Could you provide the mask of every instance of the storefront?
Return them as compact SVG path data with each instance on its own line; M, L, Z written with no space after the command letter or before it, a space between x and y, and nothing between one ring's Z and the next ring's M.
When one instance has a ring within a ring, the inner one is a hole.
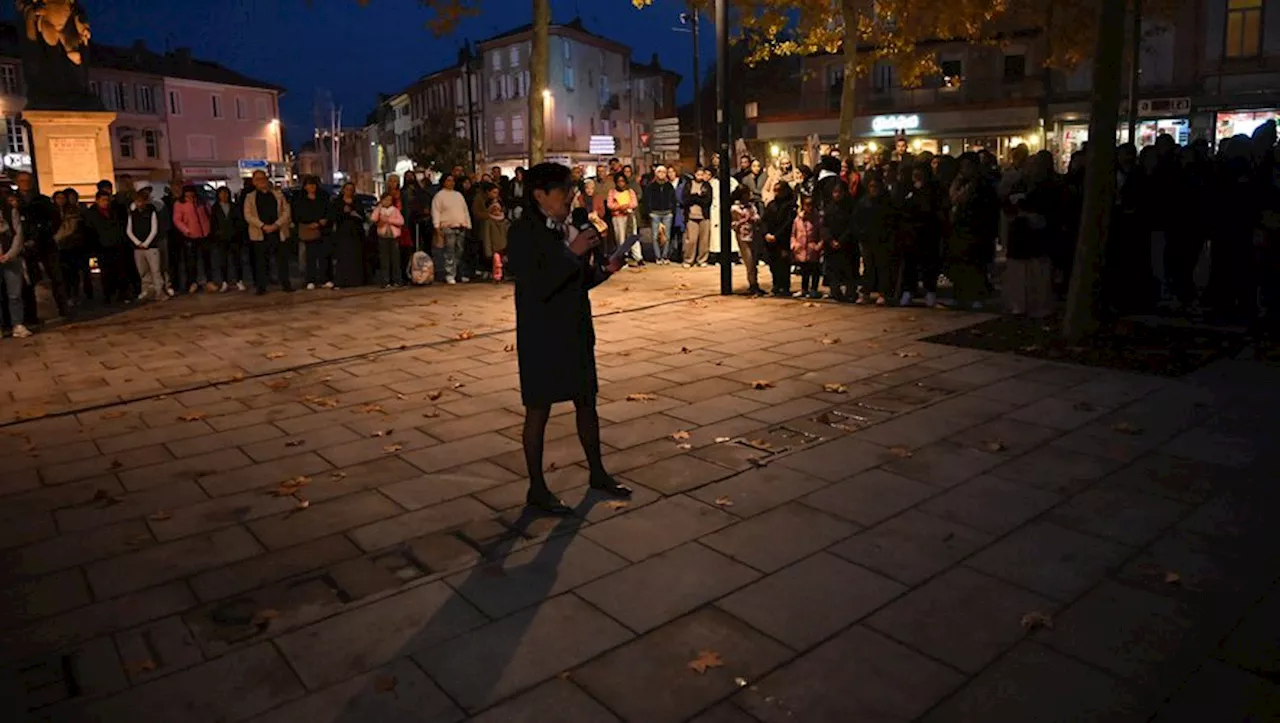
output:
M1217 112L1215 116L1214 129L1214 139L1217 144L1236 135L1251 136L1256 129L1267 121L1272 120L1280 124L1280 109L1248 109Z

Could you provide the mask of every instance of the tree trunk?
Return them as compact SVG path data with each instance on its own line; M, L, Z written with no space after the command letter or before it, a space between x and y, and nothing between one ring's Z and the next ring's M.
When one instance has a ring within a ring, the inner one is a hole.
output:
M529 100L530 166L542 162L545 155L545 118L543 90L548 87L548 62L549 28L551 20L550 0L533 0L533 33L530 60L530 86L527 90Z
M1116 190L1114 141L1118 124L1121 95L1122 58L1125 45L1125 2L1105 0L1100 3L1097 44L1092 87L1093 92L1083 207L1073 275L1071 280L1063 331L1067 341L1077 342L1097 330L1098 323L1101 280Z
M838 144L842 158L848 158L855 141L854 123L856 116L856 85L857 75L858 13L857 0L841 0L843 27L842 49L844 57L844 72L841 96ZM810 159L810 163L816 164L816 159Z

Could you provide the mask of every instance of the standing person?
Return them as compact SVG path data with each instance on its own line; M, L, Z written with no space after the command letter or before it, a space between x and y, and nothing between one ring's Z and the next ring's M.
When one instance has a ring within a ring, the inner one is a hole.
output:
M899 216L900 223L898 235L901 259L899 263L901 284L899 304L906 307L911 304L918 285L922 285L926 293L925 302L927 308L935 307L938 278L941 272L941 233L943 217L943 206L939 189L933 180L929 165L916 164L912 171L912 185L905 195Z
M290 205L281 192L271 186L265 172L259 170L254 172L252 179L253 190L246 195L243 207L243 213L248 230L253 266L253 272L257 295L266 295L269 278L270 259L274 256L280 285L284 292L289 293L293 291L290 274L290 256L289 239L291 215Z
M332 248L328 225L329 200L320 188L319 178L309 175L303 182L303 192L295 197L292 214L298 228L298 238L306 248L305 282L307 290L313 290L320 285L333 289ZM406 178L412 178L412 174L408 174Z
M484 199L487 204L480 225L484 256L491 259L492 278L495 283L502 281L508 244L508 236L510 224L501 202L500 191L496 186L489 185L484 192Z
M616 261L604 266L598 251L599 235L590 229L576 233L565 226L569 211L569 169L557 164L544 162L531 169L529 183L531 191L528 212L512 226L510 238L510 266L516 277L515 299L517 346L522 400L526 411L522 439L530 485L525 499L529 507L548 514L569 515L574 511L549 490L544 476L543 453L546 427L554 404L571 400L575 404L577 429L590 471L589 486L611 496L627 497L632 491L612 478L603 466L596 400L598 388L594 350L595 342L589 291L620 269Z
M624 173L618 173L613 176L614 188L609 191L607 205L616 242L620 245L624 243L628 237L637 232L635 212L638 206L638 198L631 189L627 178ZM630 253L631 261L643 266L644 262L639 244L631 246Z
M58 250L60 267L67 289L69 305L76 305L82 289L85 299L93 299L92 278L89 272L89 258L86 248L85 230L83 226L83 217L77 192L70 188L54 194L54 201L58 214L57 226L54 232L54 240Z
M363 245L365 232L363 214L356 199L356 186L352 183L345 183L340 194L333 202L330 211L330 225L333 230L333 242L336 256L335 287L355 287L363 284L364 270Z
M437 236L435 243L443 249L443 262L446 284L457 284L459 256L462 251L466 234L472 227L470 214L466 200L460 192L455 189L456 179L447 175L443 180L441 189L432 200L431 213ZM517 169L522 174L522 169Z
M761 220L751 187L743 183L737 189L731 211L731 218L734 230L739 240L739 248L748 283L747 296L761 296L765 294L758 285L758 266L754 251L754 245L751 240L755 235L755 230Z
M823 245L817 212L811 195L802 195L798 213L794 216L792 229L790 235L790 250L792 259L798 268L801 276L801 288L797 295L802 298L821 299L820 286Z
M896 266L892 257L896 234L895 209L883 182L879 176L871 176L866 183L866 195L856 206L852 218L851 228L857 241L861 256L863 271L861 288L856 303L865 303L870 300L879 306L885 306L896 285Z
M1004 308L1007 313L1041 319L1052 312L1052 264L1050 259L1051 241L1056 227L1060 194L1052 172L1052 155L1045 150L1036 154L1025 164L1022 178L1009 199L1016 211L1009 223L1006 248L1007 260L1003 289L1005 298Z
M668 264L669 245L672 238L672 228L676 203L676 192L668 177L667 169L661 165L655 169L654 178L644 195L648 206L652 226L653 248L656 264Z
M958 304L979 310L983 307L982 298L986 291L986 270L994 256L994 241L998 231L999 203L995 190L984 173L977 154L967 151L959 158L959 171L949 191L951 207L951 233L947 243L947 256L948 274L954 285L954 293Z
M684 246L684 267L705 266L709 256L711 227L709 215L711 207L712 195L710 185L707 181L708 171L700 167L695 173L693 180L688 184L684 200L686 227Z
M211 257L207 240L211 232L211 223L208 210L199 199L196 187L192 185L183 186L181 200L173 207L173 220L174 226L181 239L182 253L189 294L195 294L199 288L198 278L199 274L198 264L203 263L206 278L205 291L212 293L218 289L213 280Z
M764 230L765 252L765 259L770 269L772 280L772 295L776 297L789 297L791 293L790 289L791 259L791 237L797 212L796 196L787 180L777 179L775 183L771 201L766 206L762 220Z
M189 248L186 238L175 222L177 207L184 198L184 187L181 181L173 180L165 189L159 214L160 222L160 246L162 261L167 266L169 289L175 292L195 293L197 289L194 272L188 275L189 261L194 262L194 249Z
M118 301L125 302L132 300L126 266L132 263L124 230L124 224L112 202L110 191L104 189L97 192L92 206L84 212L84 225L97 250L104 302L108 304Z
M384 287L388 289L400 286L399 261L399 238L404 225L403 215L395 205L392 194L388 192L383 194L378 205L374 208L370 220L374 224L379 244L379 256Z
M211 248L211 254L220 284L219 288L220 292L226 292L233 280L238 291L245 291L243 250L245 229L242 207L234 202L229 187L219 187L216 193L216 198L210 214L210 234L208 242Z
M829 194L820 213L820 227L824 245L822 263L832 299L838 301L855 301L858 284L858 248L854 235L853 222L854 204L848 194L847 186L834 175L835 183L818 184L818 188L825 188Z
M672 232L669 245L668 261L680 262L682 260L685 223L684 197L689 179L682 171L680 164L677 160L667 167L667 176L674 189L674 198Z
M15 178L16 194L23 224L24 256L27 271L28 283L24 286L23 307L25 318L24 323L29 327L38 323L35 290L36 283L43 277L49 281L53 297L60 317L65 317L68 312L67 295L56 246L53 237L58 218L56 208L49 198L37 192L32 174L21 171Z
M138 300L143 301L148 300L148 288L154 289L154 298L163 301L170 297L165 277L166 272L159 247L161 242L159 213L150 201L151 187L141 187L134 192L126 227L126 235L134 249L134 260L139 272L142 286Z
M23 293L25 282L25 271L22 259L24 244L23 225L17 196L7 196L0 201L0 280L4 284L9 318L12 327L11 334L13 338L20 339L30 337L32 333L24 323L25 315Z

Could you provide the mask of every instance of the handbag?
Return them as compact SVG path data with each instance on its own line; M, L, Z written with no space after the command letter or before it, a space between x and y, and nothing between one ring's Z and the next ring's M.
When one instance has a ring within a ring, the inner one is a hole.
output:
M309 225L303 224L298 227L299 240L306 242L315 241L321 239L321 231L317 228L311 228Z

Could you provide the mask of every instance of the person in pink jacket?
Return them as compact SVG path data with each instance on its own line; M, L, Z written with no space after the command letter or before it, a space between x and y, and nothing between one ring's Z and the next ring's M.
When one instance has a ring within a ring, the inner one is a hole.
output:
M217 287L213 282L211 271L212 267L209 240L211 229L211 221L208 208L199 200L196 187L192 185L183 186L183 199L174 206L173 220L174 226L180 234L184 245L185 276L189 284L188 293L194 294L199 290L197 261L203 265L206 291L211 292L217 291Z
M392 193L383 193L379 205L374 208L370 220L375 225L379 248L379 255L385 288L401 285L399 238L405 223L401 210L396 207Z
M813 208L813 198L809 195L802 195L800 209L794 222L790 242L793 263L799 267L801 278L801 290L798 297L820 298L819 285L821 278L821 267L823 243L818 227L816 213Z

